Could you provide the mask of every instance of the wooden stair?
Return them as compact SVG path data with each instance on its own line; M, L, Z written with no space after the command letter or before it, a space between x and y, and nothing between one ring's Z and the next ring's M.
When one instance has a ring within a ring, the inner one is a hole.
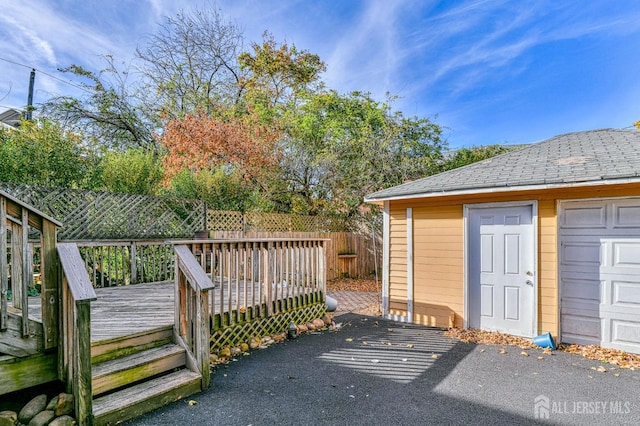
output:
M91 349L92 357L92 383L94 424L99 425L116 424L153 410L169 403L199 392L202 385L202 376L186 368L186 354L183 347L172 342L173 331L171 327L163 327L152 331L114 339L93 344Z

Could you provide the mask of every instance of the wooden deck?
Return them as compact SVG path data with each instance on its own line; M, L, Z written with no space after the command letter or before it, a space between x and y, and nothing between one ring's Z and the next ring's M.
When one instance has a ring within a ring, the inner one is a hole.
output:
M172 326L174 321L174 281L161 282L95 289L97 300L91 303L91 342L94 343L139 333L162 327ZM253 288L249 287L247 294L247 302L244 301L245 296L241 289L238 295L233 287L231 305L234 306L239 297L241 306L251 306L258 304L260 287L258 283ZM30 319L40 322L41 318L40 298L33 297L29 299L30 311ZM219 313L221 290L217 284L212 294L215 301L216 313ZM296 287L296 294L304 293L304 288ZM226 293L224 305L228 304L229 299ZM282 287L278 286L277 292L282 292ZM228 288L225 282L224 288ZM294 290L291 286L290 291Z
M157 328L174 325L174 293L173 282L162 282L96 289L97 300L91 303L91 339L92 343L143 332ZM41 321L40 298L34 297L29 300L30 308L30 319Z

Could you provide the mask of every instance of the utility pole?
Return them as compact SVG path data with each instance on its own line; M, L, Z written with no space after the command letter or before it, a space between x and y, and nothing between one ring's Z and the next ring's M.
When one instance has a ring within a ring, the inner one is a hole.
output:
M28 95L28 99L26 115L26 120L32 120L33 100L33 96L35 77L35 69L32 69L30 74L30 78Z

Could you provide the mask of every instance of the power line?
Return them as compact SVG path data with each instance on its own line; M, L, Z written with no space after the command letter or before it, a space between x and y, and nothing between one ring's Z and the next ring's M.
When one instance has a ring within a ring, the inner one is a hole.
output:
M89 90L82 86L72 83L69 81L62 79L44 71L35 67L16 62L5 58L0 57L0 60L6 62L26 68L31 69L35 69L36 71L53 79L69 85L86 92L91 93Z

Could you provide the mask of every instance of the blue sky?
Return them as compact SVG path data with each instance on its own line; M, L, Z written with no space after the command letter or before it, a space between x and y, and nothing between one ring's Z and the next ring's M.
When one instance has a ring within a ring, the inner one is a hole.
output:
M400 96L395 106L409 116L429 117L442 126L451 148L499 143L530 143L568 132L608 127L624 129L640 118L640 3L631 0L521 1L313 0L222 0L215 3L229 20L236 22L244 30L246 49L268 29L277 39L318 54L328 65L323 78L328 86L344 93L354 90L369 92L378 100L384 100L386 92ZM194 1L178 0L31 0L27 3L4 0L0 20L0 112L5 106L20 107L26 104L29 69L6 61L24 64L65 80L69 78L55 70L75 63L98 72L104 65L100 55L111 54L120 62L131 63L136 46L167 17L197 5ZM75 88L39 72L36 78L35 103L41 102L55 94L78 94Z

